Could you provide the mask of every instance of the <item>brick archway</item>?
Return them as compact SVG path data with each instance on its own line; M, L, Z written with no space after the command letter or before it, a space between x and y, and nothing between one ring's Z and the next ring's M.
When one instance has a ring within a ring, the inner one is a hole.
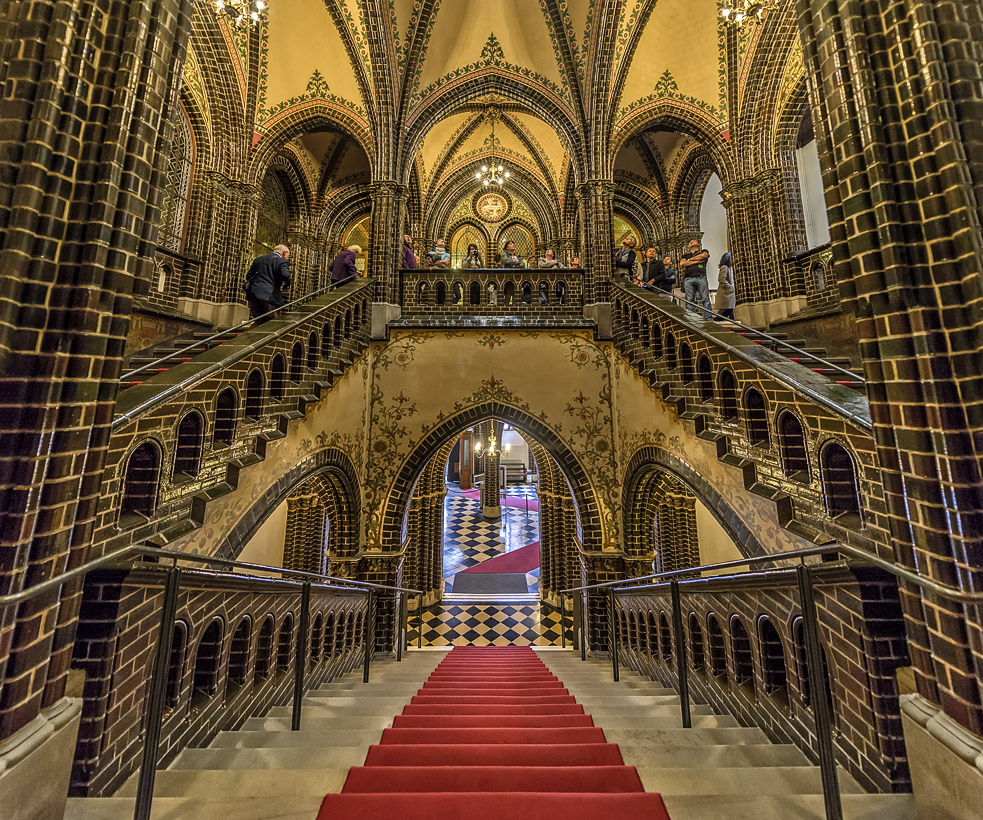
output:
M332 550L348 555L357 553L361 518L361 503L360 486L354 466L346 454L334 448L325 448L300 462L291 470L284 474L259 497L240 519L214 552L217 557L235 559L264 522L280 504L304 484L319 476L325 479L317 482L319 488L329 489L334 497L332 509L345 520L334 527L339 535L343 534L344 540L332 539Z
M661 473L693 494L710 512L731 538L740 552L747 557L767 554L758 539L738 515L736 511L705 478L686 462L662 448L647 445L636 451L627 463L622 491L623 530L628 548L647 532L651 530L652 522L649 516L650 508L645 502L644 496L654 483L655 474Z
M536 441L555 461L568 484L574 500L574 510L577 522L577 534L585 550L600 550L603 543L601 515L595 492L588 478L586 470L565 442L548 426L525 412L498 402L487 402L459 412L430 431L405 460L391 488L383 508L381 534L383 550L397 552L406 537L410 499L419 476L440 447L469 427L494 418L508 423L528 439Z

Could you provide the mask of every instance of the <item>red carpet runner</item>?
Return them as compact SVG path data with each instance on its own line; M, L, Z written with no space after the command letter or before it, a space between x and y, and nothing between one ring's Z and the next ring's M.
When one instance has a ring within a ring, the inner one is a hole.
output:
M390 728L383 731L381 743L370 747L364 766L351 769L341 794L329 794L324 800L317 820L604 820L669 820L659 794L645 794L635 768L624 765L617 745L606 742L603 732L529 647L459 647L452 650Z
M504 573L527 573L540 566L540 541L535 541L525 546L488 559L463 570L457 574Z

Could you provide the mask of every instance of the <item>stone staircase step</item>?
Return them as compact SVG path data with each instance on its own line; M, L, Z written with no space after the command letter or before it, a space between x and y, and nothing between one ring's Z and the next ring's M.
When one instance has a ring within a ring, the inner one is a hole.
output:
M729 795L722 799L716 794L698 795L666 795L664 803L672 820L788 820L825 820L823 797L818 795L754 796ZM845 820L917 820L913 801L910 795L844 795L842 801Z
M170 766L170 770L207 769L215 770L264 769L339 768L362 764L368 746L378 742L381 737L380 731L362 732L341 731L318 733L323 736L306 745L270 745L251 747L214 747L184 750ZM272 744L275 735L279 738L297 736L303 733L284 731L271 733L268 738L258 738L257 742Z
M320 797L310 797L298 796L286 803L282 796L214 801L204 801L199 798L167 798L155 799L152 806L151 820L260 820L311 820L316 816L324 795ZM134 809L134 798L114 797L110 798L70 798L66 807L65 820L132 820Z
M299 796L309 797L340 792L344 784L348 769L348 765L329 768L286 769L278 771L275 778L269 779L267 769L246 769L229 771L204 769L184 770L162 770L157 773L155 781L155 798L182 797L211 801L238 798L259 798L278 793L292 797ZM138 775L133 775L117 793L115 797L135 797L137 792Z
M620 749L625 763L639 767L660 768L692 766L698 768L776 766L787 767L813 767L812 763L800 750L789 744L772 744L768 743L735 745L675 745L668 743L656 747L621 744Z
M757 795L822 794L822 780L818 767L800 766L713 767L687 766L657 768L641 767L637 770L646 791L659 792L665 795L705 795L710 782L715 795ZM863 794L862 790L846 773L840 771L840 786L842 794Z

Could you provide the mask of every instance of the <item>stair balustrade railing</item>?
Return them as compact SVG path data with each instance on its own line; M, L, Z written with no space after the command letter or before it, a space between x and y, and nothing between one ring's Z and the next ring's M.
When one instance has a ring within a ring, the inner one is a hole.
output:
M673 650L676 658L676 688L679 693L682 728L692 728L687 659L682 620L681 590L707 582L745 584L749 579L775 573L776 569L794 569L803 623L803 634L808 676L811 681L823 681L823 664L813 580L813 563L807 563L805 559L836 555L855 559L859 565L875 566L900 580L954 602L971 605L983 605L983 591L964 591L940 584L867 551L846 544L833 544L741 559L571 588L561 591L559 596L573 596L574 630L582 660L586 660L590 630L587 597L592 592L604 594L607 623L607 648L614 682L619 680L619 636L616 602L620 597L669 588L672 613ZM810 698L816 730L816 747L814 751L819 762L827 820L844 820L834 752L832 705L826 697ZM708 577L695 577L707 572L771 564L767 570L748 570L726 575L715 574ZM781 567L777 564L798 559L798 564Z
M202 340L197 340L180 349L139 367L122 375L120 381L125 382L148 370L155 370L163 363L204 346L212 341L244 329L262 320L283 312L293 307L307 302L321 295L332 291L359 277L349 277L345 279L330 283L324 287L256 317L251 317L232 327L218 331Z
M397 617L395 640L397 660L402 660L407 632L407 596L419 596L420 635L422 631L423 592L411 588L366 582L320 574L142 545L134 545L88 561L49 579L17 592L0 596L0 623L6 625L8 610L43 595L58 591L66 585L78 585L93 570L123 563L132 568L151 569L167 563L159 630L150 680L144 729L144 745L133 817L137 820L150 820L173 635L176 621L183 564L201 564L232 571L237 583L250 586L270 583L271 576L280 576L278 583L301 588L301 606L298 621L291 723L292 732L300 729L307 662L307 646L310 636L310 603L312 590L365 595L366 601L363 662L363 683L369 683L370 665L376 649L376 611L379 593L392 593ZM135 558L156 559L154 563L132 563Z
M852 381L866 384L866 380L862 375L852 372L817 355L801 349L762 330L748 326L737 320L726 317L716 312L712 309L706 309L701 305L689 301L675 293L670 294L664 291L646 288L639 289L661 295L673 303L692 308L698 314L706 314L714 321L727 322L753 334L767 339L775 344L791 350L800 355L820 364L825 368L833 369L847 377ZM624 282L626 286L632 283Z

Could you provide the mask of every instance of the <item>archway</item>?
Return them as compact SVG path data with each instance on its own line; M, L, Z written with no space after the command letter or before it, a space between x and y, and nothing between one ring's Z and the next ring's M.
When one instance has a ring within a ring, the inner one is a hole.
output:
M517 411L499 407L499 415L477 420L462 428L476 414L472 410L441 426L440 439L432 432L409 459L396 483L412 482L405 508L405 526L399 537L406 550L402 570L403 583L425 591L423 643L431 645L476 644L514 644L561 645L560 608L563 603L558 593L581 578L579 511L597 506L585 475L564 445L540 423ZM509 454L475 456L475 441L486 450L492 434L499 449L509 444ZM462 487L457 479L466 460L473 468L477 486ZM411 620L411 638L419 639L415 619ZM599 538L591 523L584 538ZM395 504L391 503L385 520L394 520ZM390 496L391 502L402 493L399 489Z

